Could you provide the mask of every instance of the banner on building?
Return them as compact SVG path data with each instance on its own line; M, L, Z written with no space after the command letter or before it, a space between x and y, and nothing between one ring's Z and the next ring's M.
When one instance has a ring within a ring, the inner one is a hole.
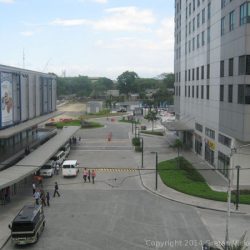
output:
M3 127L8 126L13 124L13 103L12 80L12 74L8 73L1 73L1 79L0 83L1 87L1 126Z

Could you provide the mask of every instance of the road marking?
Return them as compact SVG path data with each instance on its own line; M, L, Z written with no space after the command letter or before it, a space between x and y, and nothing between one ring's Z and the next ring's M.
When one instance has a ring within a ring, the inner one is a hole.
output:
M96 172L135 172L139 169L135 168L99 168L94 170L98 171Z

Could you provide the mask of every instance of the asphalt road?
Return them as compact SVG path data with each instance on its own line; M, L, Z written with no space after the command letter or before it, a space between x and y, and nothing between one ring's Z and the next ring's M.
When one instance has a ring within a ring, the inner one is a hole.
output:
M83 183L81 171L78 177L64 179L60 176L55 176L51 179L46 180L46 189L52 192L54 180L58 180L61 197L52 198L50 207L45 207L46 221L46 227L38 242L35 244L23 247L16 247L9 241L3 249L68 249L73 250L77 249L94 250L124 250L159 249L183 249L192 250L201 249L202 244L212 239L195 208L172 202L152 194L142 188L136 167L137 163L135 155L131 149L130 139L128 133L129 125L108 123L103 129L81 130L75 135L83 138L71 152L69 158L79 160L81 167L107 167L112 168L107 170L101 169L97 172L96 183ZM108 142L106 136L111 130L113 135L112 141Z

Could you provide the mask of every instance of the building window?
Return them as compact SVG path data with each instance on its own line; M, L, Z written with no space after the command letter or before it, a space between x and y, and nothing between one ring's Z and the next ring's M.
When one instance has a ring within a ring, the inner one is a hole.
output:
M190 81L191 75L191 70L189 68L188 73L188 81Z
M194 98L194 86L192 86L192 98Z
M243 55L245 56L240 56L239 59L239 75L250 75L250 55Z
M229 60L229 66L228 70L229 72L229 76L233 76L234 66L234 60L235 59L231 58Z
M235 22L235 11L231 11L233 12L230 12L229 17L229 31L230 31L234 30Z
M215 139L215 131L210 129L206 127L205 130L205 135L211 138L211 139Z
M210 27L208 27L207 32L207 43L210 43Z
M190 97L190 86L188 86L188 97Z
M230 158L224 154L219 151L218 154L218 170L226 177L228 177L230 165Z
M201 66L201 79L204 79L204 66Z
M226 4L226 0L221 0L221 8L224 8Z
M196 70L196 80L199 80L199 67L197 67Z
M208 64L207 67L207 79L210 79L210 64Z
M202 11L202 24L206 23L205 22L205 7Z
M195 18L193 18L192 24L193 28L193 33L195 30Z
M185 86L185 98L187 95L187 86Z
M197 28L201 27L200 26L200 14L201 13L197 14Z
M199 86L196 86L196 97L198 100L199 96Z
M220 85L220 101L223 102L224 100L224 85Z
M203 126L201 124L197 123L195 123L195 129L200 132L202 133L203 131Z
M224 77L224 61L220 61L220 77Z
M224 16L221 20L221 35L222 37L225 33L225 18Z
M193 67L192 72L192 79L194 82L195 78L195 69Z
M201 99L205 98L204 97L204 86L202 84L201 89Z
M218 137L218 141L222 144L230 148L231 148L231 139L221 134L219 134Z
M185 70L185 83L187 80L187 70Z
M208 18L207 16L208 20L211 18L211 3L209 3L208 6L207 12Z
M250 104L250 85L238 85L238 104Z
M197 50L200 46L200 35L198 33L197 38Z
M194 52L195 48L195 38L193 38L192 41L192 49Z
M245 23L250 23L250 2L246 2L240 6L240 25L247 24Z
M206 45L205 44L205 33L206 32L202 31L202 46Z
M229 84L231 85L228 85L228 102L231 103L233 102L233 85Z

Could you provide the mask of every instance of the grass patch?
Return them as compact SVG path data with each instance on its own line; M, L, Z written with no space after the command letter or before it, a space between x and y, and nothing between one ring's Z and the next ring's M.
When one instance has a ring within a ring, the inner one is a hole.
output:
M164 136L164 132L160 131L142 131L144 130L140 131L140 133L149 134L151 135Z
M64 120L66 121L62 121L53 123L54 126L56 126L56 128L61 129L65 126L79 126L84 129L89 128L98 128L103 127L103 125L99 123L90 121L73 120ZM51 123L50 124L51 126Z
M159 163L158 167L160 176L164 184L176 190L190 195L195 196L202 198L226 202L227 200L227 192L221 192L213 191L208 185L198 171L184 158L180 157L180 167L178 170L177 163L177 158L172 160L166 161ZM247 192L245 192L240 195L240 203L246 204L250 204L250 194ZM236 201L235 200L235 196L232 192L232 202Z

